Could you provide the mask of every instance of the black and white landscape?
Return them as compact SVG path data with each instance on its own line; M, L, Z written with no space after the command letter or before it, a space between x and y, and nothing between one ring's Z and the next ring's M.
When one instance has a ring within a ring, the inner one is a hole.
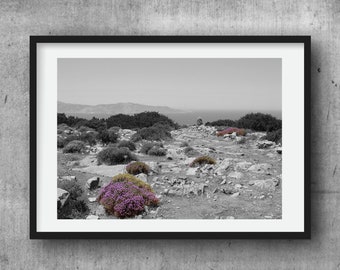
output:
M127 218L158 219L282 219L281 176L282 172L281 97L281 59L140 59L58 59L58 124L57 133L58 177L58 219L104 219Z

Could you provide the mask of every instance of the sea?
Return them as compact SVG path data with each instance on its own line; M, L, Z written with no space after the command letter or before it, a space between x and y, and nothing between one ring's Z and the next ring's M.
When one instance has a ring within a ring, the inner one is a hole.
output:
M258 113L258 112L262 113L269 114L279 119L282 119L282 111L251 111L241 110L235 111L237 110L229 111L206 111L202 110L200 111L196 111L173 113L163 113L175 122L181 125L191 125L195 124L198 118L202 119L204 123L209 122L228 119L232 120L236 120L249 113ZM85 114L79 113L77 114L72 114L73 116L82 117L80 118L90 119L94 116L100 118L107 118L112 115L106 114ZM66 114L69 115L71 114Z

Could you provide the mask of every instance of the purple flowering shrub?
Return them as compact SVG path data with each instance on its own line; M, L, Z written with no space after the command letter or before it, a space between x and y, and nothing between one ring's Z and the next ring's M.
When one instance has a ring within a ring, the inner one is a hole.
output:
M107 212L120 218L131 217L139 214L143 212L145 206L158 206L159 201L153 192L148 189L144 187L140 187L131 182L125 181L127 182L110 182L109 184L102 188L97 199L98 202L103 205Z

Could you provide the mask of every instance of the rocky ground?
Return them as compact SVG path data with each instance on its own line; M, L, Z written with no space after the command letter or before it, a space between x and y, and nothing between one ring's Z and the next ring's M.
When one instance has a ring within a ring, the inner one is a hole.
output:
M136 150L139 160L148 164L152 169L152 174L137 176L150 184L160 199L159 207L152 209L146 209L145 213L135 218L155 219L280 219L282 214L281 178L282 164L281 148L271 142L259 140L265 133L251 133L242 138L234 135L227 135L223 137L217 137L215 128L202 125L179 129L171 132L173 140L163 143L168 155L162 157L151 156L138 153L140 146ZM100 189L89 190L86 186L86 181L92 177L100 177L99 186L104 186L116 175L125 171L125 165L108 166L104 165L97 165L96 154L102 147L97 146L88 155L71 155L58 152L58 177L73 176L85 187L90 213L88 219L98 219L116 218L106 214L102 206L95 201ZM207 155L216 159L216 165L206 165L191 169L189 165L196 156ZM133 132L126 130L120 130L120 139L129 139ZM190 157L185 154L182 145L186 141L194 150L189 153Z

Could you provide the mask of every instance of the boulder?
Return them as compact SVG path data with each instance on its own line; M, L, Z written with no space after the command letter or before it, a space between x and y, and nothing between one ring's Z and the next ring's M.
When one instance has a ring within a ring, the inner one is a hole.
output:
M89 179L88 179L86 184L86 188L88 188L90 190L96 189L98 187L100 179L99 177L93 177Z
M146 183L148 182L147 175L143 173L141 173L134 176Z
M276 147L276 151L278 154L282 154L282 147L278 147L277 149Z
M59 188L57 188L57 208L60 209L65 205L69 198L70 194L69 192L63 189Z
M272 165L265 163L260 163L262 164L258 164L252 165L249 169L248 167L248 171L252 172L261 173L265 173L269 172L269 171L272 167Z
M233 132L230 136L230 138L235 139L237 136L237 132Z

